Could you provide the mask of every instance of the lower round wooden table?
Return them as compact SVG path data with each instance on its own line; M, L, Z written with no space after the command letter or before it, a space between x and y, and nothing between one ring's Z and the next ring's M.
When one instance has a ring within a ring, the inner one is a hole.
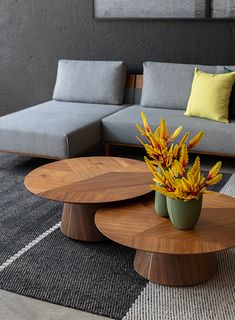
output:
M154 208L154 201L153 196L147 196L115 206L111 206L98 210L95 218L95 222L99 230L108 238L118 243L132 248L137 249L134 264L135 270L142 276L153 282L165 285L178 286L194 285L207 280L212 277L217 268L216 252L228 249L235 246L235 199L218 193L204 195L203 207L201 216L199 222L193 230L185 231L179 230L174 228L169 220L156 215Z
M57 161L40 167L34 170L25 177L25 187L34 194L47 199L64 202L64 206L61 224L61 229L64 234L73 239L85 241L98 241L105 238L96 227L94 222L94 218L97 208L105 203L114 202L134 198L148 193L151 191L149 186L152 182L152 175L144 162L125 158L111 157L86 157L80 158Z

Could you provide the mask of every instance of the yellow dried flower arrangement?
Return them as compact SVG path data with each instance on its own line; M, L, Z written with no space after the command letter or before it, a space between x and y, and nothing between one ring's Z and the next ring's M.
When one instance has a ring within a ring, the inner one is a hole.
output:
M208 193L207 187L216 184L221 180L222 176L219 172L222 164L223 163L219 162L212 167L207 176L202 173L200 167L200 159L201 158L197 157L193 165L186 169L187 161L182 166L182 162L175 160L174 165L166 170L162 170L162 173L158 173L155 166L153 166L149 160L145 158L146 162L153 173L154 177L154 181L159 185L151 185L152 189L157 191L166 196L171 198L176 199L187 201L194 199L199 199L199 196L205 193ZM185 154L187 154L187 148L183 147Z
M219 172L222 164L221 162L216 163L206 176L201 172L200 163L200 157L197 157L193 165L188 167L189 159L189 151L200 143L201 140L204 135L203 131L199 132L186 144L191 132L187 132L177 145L172 142L178 137L182 130L182 125L178 128L171 134L170 134L164 119L161 120L160 125L153 133L149 125L145 114L141 113L144 128L138 125L137 127L143 137L147 139L148 143L144 143L138 136L138 139L145 148L148 155L152 160L145 157L145 160L149 168L153 174L156 185L151 186L153 190L155 190L164 195L170 198L187 201L194 199L198 199L200 195L209 192L206 187L216 184L221 180L222 176Z
M144 128L137 124L137 128L141 134L146 139L148 143L143 142L138 136L137 138L144 147L149 157L152 159L151 163L164 169L170 168L174 165L174 161L179 159L183 162L186 156L183 152L191 132L187 132L183 137L177 145L172 142L178 137L182 130L182 126L179 127L170 135L169 130L164 119L161 120L160 125L157 129L153 132L148 124L146 116L144 112L141 113L143 122ZM187 146L187 149L191 150L199 144L201 140L204 135L204 131L200 131L190 140Z

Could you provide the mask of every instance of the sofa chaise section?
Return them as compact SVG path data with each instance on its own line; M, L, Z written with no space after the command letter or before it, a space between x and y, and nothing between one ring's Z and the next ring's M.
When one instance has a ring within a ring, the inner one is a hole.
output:
M101 142L101 120L107 116L122 109L125 106L115 105L89 104L57 101L51 101L4 116L0 118L0 150L3 152L9 152L57 159L69 158Z
M53 100L6 116L0 118L0 152L7 152L16 153L39 157L46 157L54 159L60 159L69 158L79 154L85 150L94 146L102 141L101 120L105 117L124 108L123 104L125 91L126 77L126 64L120 61L90 61L68 60L60 60L58 64L57 77L53 95ZM130 89L127 94L130 96Z

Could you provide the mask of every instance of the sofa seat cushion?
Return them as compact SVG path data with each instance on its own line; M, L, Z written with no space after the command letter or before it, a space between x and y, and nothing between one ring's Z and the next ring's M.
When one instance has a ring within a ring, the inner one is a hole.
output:
M140 112L142 111L146 113L149 123L154 130L159 124L161 118L165 118L170 130L176 129L179 125L183 125L184 131L190 131L194 134L201 130L204 130L206 134L201 143L195 150L198 151L212 153L217 153L231 155L235 155L235 120L233 120L228 124L226 124L205 119L186 117L183 110L177 110L146 108L139 105L134 105L105 118L102 120L103 128L103 138L105 143L115 143L137 145L139 144L136 138L139 134L135 124L142 124Z
M86 149L93 146L101 141L101 119L117 111L121 110L124 106L104 105L86 104L66 102L51 101L4 116L0 118L0 150L4 151L56 158L67 158L73 156Z

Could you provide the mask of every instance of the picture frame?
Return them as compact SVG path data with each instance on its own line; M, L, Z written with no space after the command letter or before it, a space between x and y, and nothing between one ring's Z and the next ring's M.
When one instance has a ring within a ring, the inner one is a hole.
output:
M212 0L211 5L211 17L215 19L235 19L235 0Z
M94 12L94 18L97 20L200 20L235 20L235 0L93 0ZM156 6L157 3L160 6Z
M181 19L185 20L190 19L206 19L208 10L207 5L207 0L94 0L94 13L95 19L102 20L162 20Z

